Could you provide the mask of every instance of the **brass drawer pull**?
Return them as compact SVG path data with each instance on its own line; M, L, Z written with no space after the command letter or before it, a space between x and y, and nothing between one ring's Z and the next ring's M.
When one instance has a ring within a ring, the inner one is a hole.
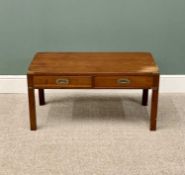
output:
M56 82L56 84L61 85L65 85L69 84L69 80L67 79L57 79Z
M119 79L117 80L118 84L129 84L130 82L130 80L126 79Z

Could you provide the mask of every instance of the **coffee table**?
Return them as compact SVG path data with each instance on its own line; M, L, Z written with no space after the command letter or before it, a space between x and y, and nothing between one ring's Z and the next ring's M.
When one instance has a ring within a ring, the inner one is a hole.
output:
M158 104L159 82L159 69L150 53L142 52L44 52L40 53L37 53L34 58L29 67L27 75L28 85L29 108L30 118L30 127L32 131L37 129L36 119L35 96L34 91L38 88L39 96L39 101L40 105L45 105L44 89L75 89L73 88L82 89L143 89L142 105L146 106L148 102L148 90L152 89L151 111L150 122L150 130L156 130L157 110Z

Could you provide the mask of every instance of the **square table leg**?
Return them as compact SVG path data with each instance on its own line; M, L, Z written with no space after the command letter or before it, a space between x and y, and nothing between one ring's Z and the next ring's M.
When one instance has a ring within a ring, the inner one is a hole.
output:
M45 105L45 100L44 89L38 89L39 97L39 104L41 105Z
M143 106L147 106L148 104L148 89L143 89L142 103Z
M154 79L155 86L152 90L152 95L151 108L151 112L150 125L150 129L151 131L155 131L156 129L157 121L158 105L159 88L159 76L156 76Z
M34 89L29 87L28 88L28 92L29 106L30 121L30 129L32 130L36 130L37 128L36 120L36 116L35 101L35 96Z

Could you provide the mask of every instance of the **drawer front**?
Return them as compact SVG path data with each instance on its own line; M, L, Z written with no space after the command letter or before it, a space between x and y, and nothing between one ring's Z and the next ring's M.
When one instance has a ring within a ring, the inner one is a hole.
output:
M33 80L34 87L47 88L88 88L92 87L92 80L90 76L35 76Z
M100 76L95 78L95 87L98 88L149 88L153 86L153 78L148 76Z

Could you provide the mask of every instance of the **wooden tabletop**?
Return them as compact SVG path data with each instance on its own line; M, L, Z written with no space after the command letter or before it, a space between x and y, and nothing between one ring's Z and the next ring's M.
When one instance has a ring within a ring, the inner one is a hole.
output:
M145 74L143 75L150 74L158 74L159 72L158 66L155 63L154 59L150 53L142 52L84 52L46 52L41 53L37 53L34 58L30 65L28 70L28 74L37 74L42 75L47 74L56 75L54 74L65 75L77 75L110 74Z

